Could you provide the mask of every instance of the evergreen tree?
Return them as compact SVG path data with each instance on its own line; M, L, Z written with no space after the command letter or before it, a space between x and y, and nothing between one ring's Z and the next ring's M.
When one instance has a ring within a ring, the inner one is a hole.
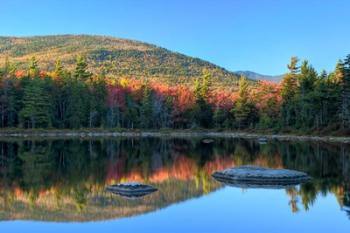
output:
M142 100L140 111L140 123L142 128L151 128L152 126L152 117L153 113L152 109L153 103L152 96L152 92L148 85L146 84L144 87L143 91L143 95Z
M300 73L297 77L298 77L298 83L299 87L297 93L295 97L295 105L297 114L296 115L296 127L298 128L302 127L303 128L307 128L311 127L313 123L313 119L314 115L313 116L314 107L312 102L314 93L313 93L318 74L312 66L310 66L307 60L303 61L301 66Z
M213 113L211 106L207 103L207 98L208 98L211 86L211 75L208 71L204 71L202 76L200 80L198 78L195 82L195 88L194 92L195 98L195 105L193 111L194 120L197 124L197 126L207 128L211 127L212 123Z
M124 113L123 114L123 126L126 128L131 128L131 129L139 127L140 123L140 116L139 118L140 112L140 108L141 108L133 99L128 93L126 96L126 109ZM148 123L147 121L146 124Z
M341 126L343 129L348 128L350 127L350 54L349 54L344 61L343 70L343 78L340 83L341 87L341 101L340 110Z
M76 80L71 79L67 83L67 97L68 101L66 111L67 120L67 124L64 124L69 128L79 128L88 126L89 110L89 89L86 83Z
M17 93L15 87L16 81L17 80L13 78L13 76L12 72L13 68L12 64L10 64L8 59L6 59L4 67L2 70L2 75L0 81L0 109L1 127L13 127L17 126L15 125L17 117L18 105L16 99Z
M297 93L298 87L298 79L297 81L298 75L299 67L297 66L299 61L297 57L292 57L291 60L290 64L287 65L288 69L289 69L289 73L285 75L282 81L282 86L281 95L283 100L282 109L282 120L284 125L289 126L295 124L296 113L295 104L295 97Z
M40 78L32 78L34 79L29 79L27 84L23 88L23 99L22 101L23 107L19 113L21 125L25 128L31 128L46 127L50 126L50 114L49 112L50 108L49 104L48 95L45 91Z
M256 110L253 103L250 101L249 96L249 84L246 77L242 76L241 77L239 81L239 98L237 99L233 109L232 110L234 117L238 124L238 128L241 129L255 123L257 119L256 114Z
M333 123L337 122L337 118L338 102L340 91L339 86L332 78L332 74L328 75L324 70L320 75L318 79L315 84L315 88L313 92L312 108L312 112L310 114L310 118L314 119L314 124L313 124L316 129L319 129Z
M106 87L105 76L103 72L96 78L89 83L90 87L90 93L89 97L90 101L89 106L89 127L103 126L103 121L102 117L104 116L106 111L107 93Z
M87 66L88 66L84 57L80 56L78 56L76 62L76 66L74 74L75 79L79 80L80 81L86 81L93 76L92 75L88 70L87 72Z
M227 128L228 126L226 120L228 120L229 117L226 111L223 109L219 107L217 107L214 112L213 114L213 118L214 124L216 128L223 128L221 127Z
M58 62L56 62L55 70L53 74L54 80L52 90L52 115L51 117L53 126L57 128L63 128L68 127L68 106L70 102L71 92L71 83L73 83L71 79L71 74L64 70L63 66Z

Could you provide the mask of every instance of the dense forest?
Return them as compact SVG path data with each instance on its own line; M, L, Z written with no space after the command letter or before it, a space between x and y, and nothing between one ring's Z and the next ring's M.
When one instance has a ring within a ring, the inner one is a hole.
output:
M183 129L209 128L237 130L251 129L256 130L271 130L287 132L294 131L330 133L336 132L347 134L350 128L350 54L344 60L337 63L334 72L328 73L324 71L319 73L306 61L299 62L298 58L292 57L288 67L289 71L280 83L273 83L265 81L251 82L244 77L240 78L238 91L232 91L228 89L213 88L212 75L209 70L203 70L202 77L195 79L191 85L179 84L171 85L151 79L116 78L108 76L103 69L97 73L91 73L88 69L88 63L83 56L78 56L72 71L65 68L58 59L52 71L41 70L35 57L31 58L26 69L21 69L7 59L4 66L0 69L0 127L5 128L57 128L62 129L97 128L158 129L162 128Z

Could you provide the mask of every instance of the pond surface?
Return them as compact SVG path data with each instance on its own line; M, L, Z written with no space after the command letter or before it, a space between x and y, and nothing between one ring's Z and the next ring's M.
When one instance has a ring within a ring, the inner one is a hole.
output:
M268 141L265 145L253 140L235 139L216 139L211 143L203 143L202 139L141 138L114 138L112 139L74 140L0 140L0 228L2 232L105 232L272 232L345 232L350 230L350 146L337 144ZM267 167L295 169L306 172L313 177L311 182L286 189L244 189L227 186L214 180L211 175L214 171L247 164L253 164ZM128 199L105 191L106 186L127 181L138 181L157 187L158 191L138 199Z

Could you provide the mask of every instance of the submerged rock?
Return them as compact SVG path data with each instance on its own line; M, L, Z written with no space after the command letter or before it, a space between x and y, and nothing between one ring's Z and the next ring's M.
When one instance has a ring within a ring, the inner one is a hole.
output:
M209 138L205 138L207 139L203 139L202 142L202 143L209 144L214 142L214 140Z
M261 138L258 138L258 143L261 144L266 144L267 142L267 138L263 137L259 137Z
M245 188L284 188L294 186L308 181L310 178L306 173L298 171L285 169L275 169L260 167L258 166L248 165L246 166L241 166L239 167L226 169L222 171L215 171L212 175L215 179L226 184L233 186Z
M146 195L150 194L158 190L158 189L152 186L136 182L128 182L126 183L122 183L114 185L108 186L106 190L115 194L117 194L124 197L128 197L133 198L142 197Z

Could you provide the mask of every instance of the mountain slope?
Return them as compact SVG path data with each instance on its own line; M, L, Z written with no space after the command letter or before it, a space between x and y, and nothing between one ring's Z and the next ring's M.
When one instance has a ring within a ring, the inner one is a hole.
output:
M257 73L250 71L235 71L237 72L233 72L238 75L238 76L243 75L250 79L255 80L266 80L274 82L278 82L282 80L283 76L283 75L272 76L270 75L265 75Z
M156 78L171 83L188 82L192 82L194 78L201 76L204 69L209 70L213 75L213 81L224 85L237 85L238 76L234 73L213 64L200 59L191 57L149 44L136 41L109 37L80 35L62 35L58 36L13 37L0 37L0 64L4 62L5 58L9 57L10 61L18 63L18 66L24 68L27 64L28 60L34 55L39 61L40 67L46 70L52 69L55 61L59 58L67 69L73 69L77 54L85 56L88 60L91 71L98 72L104 67L108 75L119 77L150 78Z

